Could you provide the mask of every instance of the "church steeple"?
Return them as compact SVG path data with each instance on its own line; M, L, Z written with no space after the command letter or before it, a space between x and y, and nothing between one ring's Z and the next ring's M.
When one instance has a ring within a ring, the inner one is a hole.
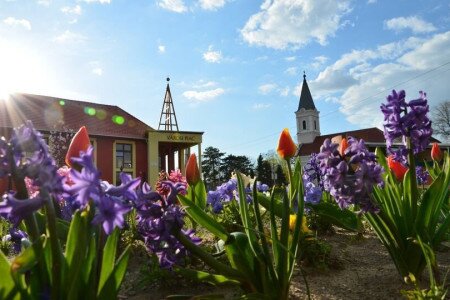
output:
M316 109L315 105L311 95L309 87L306 80L306 75L304 71L303 77L303 81L301 93L299 101L298 111L299 111L303 108L307 110L312 110Z
M177 132L178 131L179 131L175 112L169 85L170 78L167 78L167 85L161 114L158 129L159 130L175 131L174 130L175 127ZM164 127L161 129L162 125Z
M297 132L297 137L299 145L312 143L317 136L320 136L320 131L319 112L316 108L309 88L306 79L306 75L304 71L303 77L303 81L302 88L300 96L298 110L294 113L296 114Z

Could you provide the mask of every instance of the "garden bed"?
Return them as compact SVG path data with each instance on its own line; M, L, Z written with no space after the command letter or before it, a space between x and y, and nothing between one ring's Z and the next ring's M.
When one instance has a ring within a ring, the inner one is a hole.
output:
M319 269L306 266L305 269L312 299L398 299L403 297L399 291L412 288L402 281L389 255L373 232L369 232L361 236L337 229L335 234L320 237L331 245L330 265L328 269ZM208 285L189 281L178 276L174 276L164 279L152 278L148 270L141 266L148 265L148 260L143 254L131 257L129 269L119 298L136 300L143 299L163 299L168 296L177 294L190 295L224 295L226 299L233 299L240 296L240 290L232 287L215 287ZM291 286L290 299L307 299L306 287L298 267L294 274ZM445 275L446 270L450 270L450 252L447 247L445 251L437 253L440 266L441 274ZM428 276L424 273L424 279Z

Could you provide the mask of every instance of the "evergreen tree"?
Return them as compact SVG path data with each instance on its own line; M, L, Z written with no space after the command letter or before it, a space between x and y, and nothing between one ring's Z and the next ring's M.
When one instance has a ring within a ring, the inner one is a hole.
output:
M260 154L258 157L257 162L257 166L256 170L257 176L257 180L270 186L274 185L273 184L272 174L272 170L270 162L266 160L264 160L262 155Z
M230 179L232 172L238 171L246 175L250 175L252 170L253 170L253 164L250 159L246 156L237 156L230 154L223 159L223 161L222 165L220 169L222 183Z
M286 185L288 184L287 179L284 172L282 166L278 164L276 168L276 184L279 185Z
M202 162L202 170L204 181L208 189L213 189L220 184L220 169L222 165L223 157L226 154L222 152L217 148L213 147L209 146L211 147L207 147L203 153Z

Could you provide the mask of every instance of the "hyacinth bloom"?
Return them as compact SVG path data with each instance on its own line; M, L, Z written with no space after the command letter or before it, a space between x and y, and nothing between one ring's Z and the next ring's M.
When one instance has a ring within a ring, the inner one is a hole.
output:
M442 160L443 156L443 154L437 142L433 143L431 151L431 156L433 160L438 162Z
M75 157L79 157L81 151L86 152L91 144L87 130L85 126L82 126L77 133L73 137L66 155L65 160L66 164L71 167L72 163L71 159Z
M395 161L395 159L391 156L389 156L387 162L389 167L394 174L397 180L402 182L405 175L408 170L409 169L402 164L402 163Z
M343 157L339 152L337 143L332 143L330 139L326 139L321 147L320 152L317 156L320 167L320 173L323 177L324 189L332 195L341 208L345 208L352 204L357 204L361 207L362 211L376 211L370 196L373 190L374 185L383 186L383 181L381 176L383 169L376 161L374 154L368 151L363 140L358 140L352 137L348 137L348 145Z
M295 156L295 155L297 151L297 147L292 138L287 128L285 128L282 132L279 139L277 150L277 152L280 157L280 158L288 160L289 159Z
M394 89L391 94L387 98L387 103L381 104L381 110L384 115L384 134L389 154L394 155L394 160L401 162L406 162L407 149L406 140L410 139L413 152L416 154L422 151L428 146L430 138L432 134L431 122L427 115L429 109L425 92L419 92L420 98L407 102L405 99L405 93L403 90L397 93ZM402 138L404 144L396 149L393 148L394 141L398 138Z
M197 162L197 160L196 156L193 152L190 156L188 161L186 165L186 179L189 185L193 186L200 181L200 174Z

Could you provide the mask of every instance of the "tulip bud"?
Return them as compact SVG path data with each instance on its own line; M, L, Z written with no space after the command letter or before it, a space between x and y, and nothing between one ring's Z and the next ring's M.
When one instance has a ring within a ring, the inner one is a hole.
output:
M292 139L287 128L285 128L282 132L279 139L277 151L279 156L283 159L287 160L295 156L295 155L297 151L297 147L293 140Z
M388 162L388 166L394 174L398 181L403 181L403 179L405 175L408 170L409 169L399 162L395 161L392 156L389 156L388 159L387 164Z
M66 164L70 167L72 167L71 158L75 157L79 157L80 153L80 151L82 151L86 152L91 144L87 130L85 126L82 126L77 133L73 137L66 155L65 160Z
M345 155L345 151L348 147L348 143L346 138L343 138L341 141L338 149L341 156L344 157Z
M191 154L186 165L186 180L191 187L200 181L200 174L197 162L197 159L195 153Z
M438 161L438 162L442 159L443 155L443 154L438 144L439 143L435 143L437 142L433 143L431 151L431 157L434 161Z

